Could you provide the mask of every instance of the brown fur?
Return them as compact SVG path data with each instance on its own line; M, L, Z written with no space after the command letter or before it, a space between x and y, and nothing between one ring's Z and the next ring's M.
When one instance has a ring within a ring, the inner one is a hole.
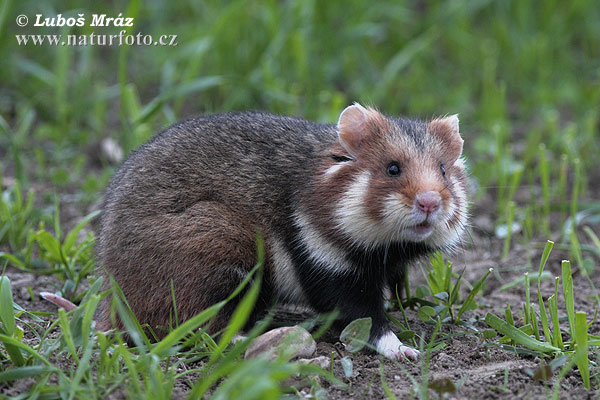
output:
M196 203L179 214L170 214L152 217L139 221L139 229L145 232L145 240L127 248L129 263L118 270L112 271L116 280L121 283L129 304L135 312L138 319L152 326L165 326L165 317L174 311L171 296L171 280L173 284L179 320L184 322L203 309L225 298L232 290L230 281L239 281L254 265L256 257L256 232L251 228L255 225L240 213L213 202ZM149 259L156 265L151 276L145 276L144 265L140 265L139 260ZM226 270L219 268L217 275L230 274L234 276L215 279L217 265L227 265L232 266ZM113 257L109 252L102 255L105 264L111 264ZM194 265L196 268L178 268L177 273L173 273L173 265ZM212 329L216 331L224 327L225 321L217 320L217 324ZM212 287L208 293L202 290L208 282ZM219 298L212 296L213 292L220 292L223 296ZM136 282L135 291L129 286L128 282ZM109 315L103 315L102 319L106 320ZM219 287L222 282L225 286Z

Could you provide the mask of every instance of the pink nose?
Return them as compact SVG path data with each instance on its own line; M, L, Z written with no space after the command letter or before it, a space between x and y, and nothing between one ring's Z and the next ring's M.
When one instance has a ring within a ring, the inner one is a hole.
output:
M440 194L436 191L428 191L423 193L419 193L416 197L415 201L417 206L419 210L428 214L432 213L439 209L441 202L441 198Z

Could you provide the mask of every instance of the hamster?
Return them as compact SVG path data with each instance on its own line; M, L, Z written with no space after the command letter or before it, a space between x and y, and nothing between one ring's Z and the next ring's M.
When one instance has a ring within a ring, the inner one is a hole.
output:
M381 353L392 358L418 358L418 351L403 345L390 328L384 309L385 294L401 283L408 264L437 250L453 250L459 243L467 223L466 171L461 156L463 144L456 115L425 122L389 117L372 108L355 103L341 112L337 125L312 123L301 119L257 112L229 113L191 119L171 126L135 151L117 172L106 191L97 246L100 275L110 274L120 286L139 323L167 327L172 311L171 280L180 321L186 320L211 305L228 297L257 262L256 233L263 235L265 251L264 281L253 315L257 315L275 302L307 305L318 312L339 311L341 327L357 318L371 317L372 325L369 342ZM219 313L209 329L213 333L225 328L237 302L233 300ZM110 325L109 305L102 305L99 321L105 327Z

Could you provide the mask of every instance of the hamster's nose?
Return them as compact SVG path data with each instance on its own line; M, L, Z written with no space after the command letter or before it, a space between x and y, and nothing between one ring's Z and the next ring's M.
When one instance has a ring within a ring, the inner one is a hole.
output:
M418 209L425 213L430 214L438 210L441 204L441 198L440 194L436 191L429 191L417 194L415 201L416 205Z

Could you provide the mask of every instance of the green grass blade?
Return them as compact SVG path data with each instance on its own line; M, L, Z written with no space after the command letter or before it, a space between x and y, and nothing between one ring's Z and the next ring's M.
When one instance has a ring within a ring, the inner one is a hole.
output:
M2 276L0 279L0 320L5 333L10 336L14 335L15 327L15 322L13 302L12 295L11 284L10 279L6 276Z
M134 356L125 344L121 344L118 348L118 352L121 357L126 368L126 372L129 377L128 381L130 389L133 391L132 398L136 398L140 399L143 398L141 386L137 368L136 367L137 363L133 361ZM141 362L138 366L145 367Z
M590 227L586 226L582 228L584 231L592 241L595 247L600 254L600 240L593 230Z
M446 265L445 276L444 289L447 293L451 293L452 292L450 287L452 272L452 265L449 261Z
M97 295L93 295L90 299L85 306L85 310L82 322L82 349L85 351L87 347L89 339L89 335L91 327L93 317L98 305L100 298L101 297Z
M151 347L151 343L146 333L128 305L129 304L124 305L121 299L115 294L113 294L113 303L116 308L119 317L132 342L136 345L140 352L144 353Z
M39 245L52 257L52 261L57 262L63 262L63 258L61 254L60 245L59 241L47 231L41 231L36 234L36 240Z
M507 305L505 309L505 318L506 322L512 326L515 326L514 319L510 305L507 302Z
M8 350L8 345L14 346L26 351L28 353L33 357L41 361L46 365L51 366L50 362L35 350L26 344L12 337L0 333L0 342L3 342Z
M534 334L537 340L541 339L540 338L539 328L535 311L535 310L532 304L530 307L530 309L531 325L534 331Z
M577 220L576 216L578 208L579 193L581 188L581 174L582 176L581 167L581 162L579 158L575 158L573 161L574 171L575 169L575 178L572 185L571 201L570 204L571 231L576 231L576 226Z
M1 338L0 337L0 342L2 342L13 363L17 366L22 366L26 363L21 352L19 348L12 343Z
M552 341L552 336L550 332L548 319L547 316L545 306L545 305L542 298L540 293L539 298L540 296L540 305L539 303L540 311L540 318L542 325L542 329L544 333L544 336L547 342L551 343Z
M545 342L539 341L527 335L517 328L509 324L493 314L487 313L485 319L486 323L499 332L512 339L515 343L520 344L535 351L546 353L555 352L559 351L560 349Z
M9 261L14 266L22 270L28 270L27 265L23 262L13 255L8 253L2 252L0 252L0 258L3 258Z
M467 297L467 298L459 310L455 319L455 323L459 322L462 315L470 306L474 298L482 288L484 283L486 279L493 270L491 267L484 275L481 279L480 279L474 284L473 288Z
M70 384L71 392L69 398L70 399L78 398L76 392L79 387L80 383L84 377L84 376L90 369L90 362L93 350L94 350L93 346L89 346L84 350L82 354L81 359L78 363L77 369L73 378Z
M590 384L589 365L588 352L589 350L587 341L588 337L588 330L586 318L586 314L583 312L577 312L575 316L575 332L576 350L575 352L576 362L586 389L590 390Z
M552 322L553 327L552 334L552 344L556 347L563 349L563 344L558 315L558 310L557 299L555 295L552 295L548 300L548 310L550 318Z
M210 357L210 362L214 362L222 353L229 344L233 338L245 325L251 313L259 294L262 280L262 269L259 269L256 275L256 280L242 299L234 311L230 321L219 341L217 347Z
M66 315L64 308L59 308L58 312L59 324L61 328L63 334L63 338L72 357L77 364L79 359L72 335L71 328Z
M97 294L101 287L103 282L103 277L99 277L87 291L81 300L80 304L84 304L89 301L90 301L93 296L97 295ZM103 294L98 296L103 297ZM107 293L108 295L108 290Z
M14 337L16 329L14 311L14 307L12 297L11 283L8 277L2 276L0 279L0 322L2 322L2 326L0 330L0 333L5 333L7 336ZM0 342L4 343L5 348L14 364L20 367L24 365L25 361L18 347L0 338Z
M554 245L554 242L548 240L545 246L540 263L538 274L537 284L538 294L538 299L540 311L540 317L545 338L548 343L552 343L552 337L550 333L549 324L545 308L545 304L542 297L541 284L543 271L552 249Z
M524 285L525 281L525 276L523 275L501 286L498 290L500 291L504 291L514 287ZM553 275L549 272L548 271L544 271L541 275L540 277L541 281L550 280L548 279L553 279ZM530 285L531 283L531 278L530 280Z
M69 254L71 249L75 243L78 235L81 230L94 218L100 214L100 210L96 210L83 218L67 235L64 241L62 248L65 255Z
M34 366L26 366L15 368L10 369L0 373L0 383L5 382L10 382L15 380L38 376L44 373L50 372L54 370L54 367L43 365L36 365Z
M113 277L109 275L112 287L112 305L114 305L124 326L128 330L131 340L141 349L147 349L151 348L151 343L139 322L136 318L127 301L123 292L118 284Z
M416 56L416 55L425 50L430 43L435 40L438 35L437 30L432 27L413 39L409 42L394 55L387 64L384 69L375 91L375 99L380 99L389 88L393 81L398 79L398 75Z
M226 304L226 301L222 301L204 310L200 313L185 322L172 331L152 349L151 353L159 357L163 357L169 354L175 345L176 346L180 340L216 315L219 310Z
M542 273L543 271L548 259L554 245L553 241L548 240L543 251L543 252L538 273L538 278Z
M524 323L526 324L530 323L531 319L531 317L529 313L531 308L530 295L530 289L529 274L527 271L524 275L525 280L526 302L524 309Z
M562 260L562 280L564 300L571 334L571 338L575 336L575 315L574 304L573 281L570 263L568 260Z
M459 292L462 285L463 277L466 267L461 271L461 272L458 277L455 284L450 293L449 300L449 305L450 307L455 304L458 298ZM452 274L451 265L452 264L448 263L449 267L447 278L448 280L448 289L451 285L450 279Z

